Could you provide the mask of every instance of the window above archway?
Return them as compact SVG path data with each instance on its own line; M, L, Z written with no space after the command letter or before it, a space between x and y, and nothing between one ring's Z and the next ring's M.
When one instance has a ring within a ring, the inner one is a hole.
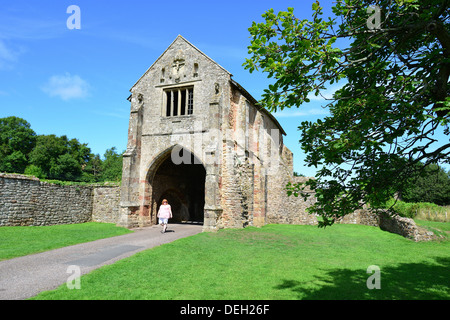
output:
M193 85L188 87L184 87L170 88L164 90L164 116L169 117L179 116L192 115L194 111L194 89Z

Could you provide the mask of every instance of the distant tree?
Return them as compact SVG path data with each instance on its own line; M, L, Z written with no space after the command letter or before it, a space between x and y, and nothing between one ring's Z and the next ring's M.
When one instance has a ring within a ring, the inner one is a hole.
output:
M121 181L122 175L122 167L123 159L122 154L118 154L115 147L111 147L113 148L106 150L102 166L102 172L101 177L102 181Z
M92 154L90 148L89 148L87 143L81 143L76 139L72 139L68 141L68 152L72 157L74 159L79 163L82 168L84 168L89 161ZM66 138L65 136L62 137Z
M81 179L82 171L81 165L77 161L71 154L67 153L61 155L57 158L55 163L53 163L50 169L50 177L60 180L67 181L78 181Z
M91 153L86 144L79 143L77 139L73 139L69 140L65 135L58 137L54 135L41 135L37 137L36 145L30 154L30 164L35 166L41 169L45 176L50 179L77 181L81 180L83 169L89 161Z
M294 171L293 174L295 177L305 177L305 175Z
M401 199L406 202L425 202L434 203L440 205L450 205L450 172L446 172L446 170L435 164L431 164L424 169L418 171L418 173L408 180L407 186L401 194ZM418 166L423 167L423 164L418 164Z
M12 116L14 117L0 118L0 172L19 173L24 173L26 166L27 168L29 154L35 146L36 138L36 133L32 130L30 125L26 120Z
M89 160L86 164L83 169L82 178L81 180L85 182L97 182L101 181L102 172L103 168L103 163L99 155L97 154L91 154Z
M250 72L261 70L274 80L264 92L260 105L271 111L300 106L309 100L311 94L318 96L333 84L341 80L342 86L327 103L330 115L315 122L306 121L301 124L301 146L306 155L307 165L319 168L315 178L305 184L316 191L317 201L309 210L323 217L322 226L332 225L337 217L345 216L368 202L372 208L379 207L400 190L415 169L416 163L450 163L450 144L448 139L439 142L435 135L438 130L448 136L450 132L449 122L450 108L450 15L449 0L338 0L332 8L335 18L324 19L319 0L312 4L312 20L295 17L293 8L277 13L272 9L263 14L264 22L254 22L249 30L251 35L250 56L244 65ZM303 185L293 185L289 193L302 193Z

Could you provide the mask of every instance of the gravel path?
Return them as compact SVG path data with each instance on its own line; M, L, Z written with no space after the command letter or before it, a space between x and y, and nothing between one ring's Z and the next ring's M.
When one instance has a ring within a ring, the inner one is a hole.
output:
M202 225L184 224L174 224L168 226L168 232L161 234L161 227L155 226L146 228L136 229L134 233L67 247L45 252L3 261L0 261L0 300L23 300L34 296L40 292L54 289L67 282L69 277L73 277L74 273L68 266L78 266L82 276L104 265L111 264L119 260L130 256L140 251L171 242L175 240L202 232Z

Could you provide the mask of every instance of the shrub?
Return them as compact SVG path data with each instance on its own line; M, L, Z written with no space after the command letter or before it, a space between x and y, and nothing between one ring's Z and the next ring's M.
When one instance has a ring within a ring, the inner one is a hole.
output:
M412 218L418 218L433 221L448 221L448 212L450 207L442 207L432 203L425 202L409 203L398 200L396 203L394 199L392 199L386 203L385 208L389 208L393 206L394 211L398 214L403 217Z
M47 176L44 171L44 170L39 167L35 165L28 165L25 170L24 174L34 176L40 179L44 179L48 177Z

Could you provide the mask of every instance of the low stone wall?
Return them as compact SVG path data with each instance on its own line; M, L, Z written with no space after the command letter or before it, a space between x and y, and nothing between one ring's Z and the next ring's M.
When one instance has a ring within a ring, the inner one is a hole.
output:
M379 227L380 224L378 215L366 209L360 209L352 213L340 218L336 221L336 223L345 224L359 224L363 225Z
M287 193L286 185L288 181L280 180L273 183L273 187L278 189L278 207L273 208L267 218L267 223L274 224L287 224L310 225L317 225L318 223L317 216L307 212L307 208L313 205L316 201L315 194L308 189L304 191L310 194L310 197L305 201L302 196L295 197L294 195L288 196ZM310 179L307 177L290 177L290 181L292 184L303 183ZM274 178L279 179L279 176Z
M415 241L428 241L436 239L436 237L433 232L429 231L424 228L417 226L413 219L409 218L401 217L397 215L391 216L386 213L379 213L379 223L380 229L384 230L389 232L398 234Z
M0 174L0 226L37 226L63 224L83 223L92 220L92 188L81 186L63 186L42 182L36 178L18 175Z
M98 222L102 222L119 224L120 220L120 187L93 187L93 203L92 220Z
M382 230L397 234L409 239L416 241L428 241L436 239L434 233L429 231L424 228L417 226L413 219L402 217L398 215L391 215L385 211L381 211L374 213L367 209L361 209L338 220L337 223L346 224L359 224L379 227Z
M92 221L110 223L117 223L119 218L120 187L78 186L58 185L41 181L37 178L21 175L0 173L0 226L37 226L82 223Z

